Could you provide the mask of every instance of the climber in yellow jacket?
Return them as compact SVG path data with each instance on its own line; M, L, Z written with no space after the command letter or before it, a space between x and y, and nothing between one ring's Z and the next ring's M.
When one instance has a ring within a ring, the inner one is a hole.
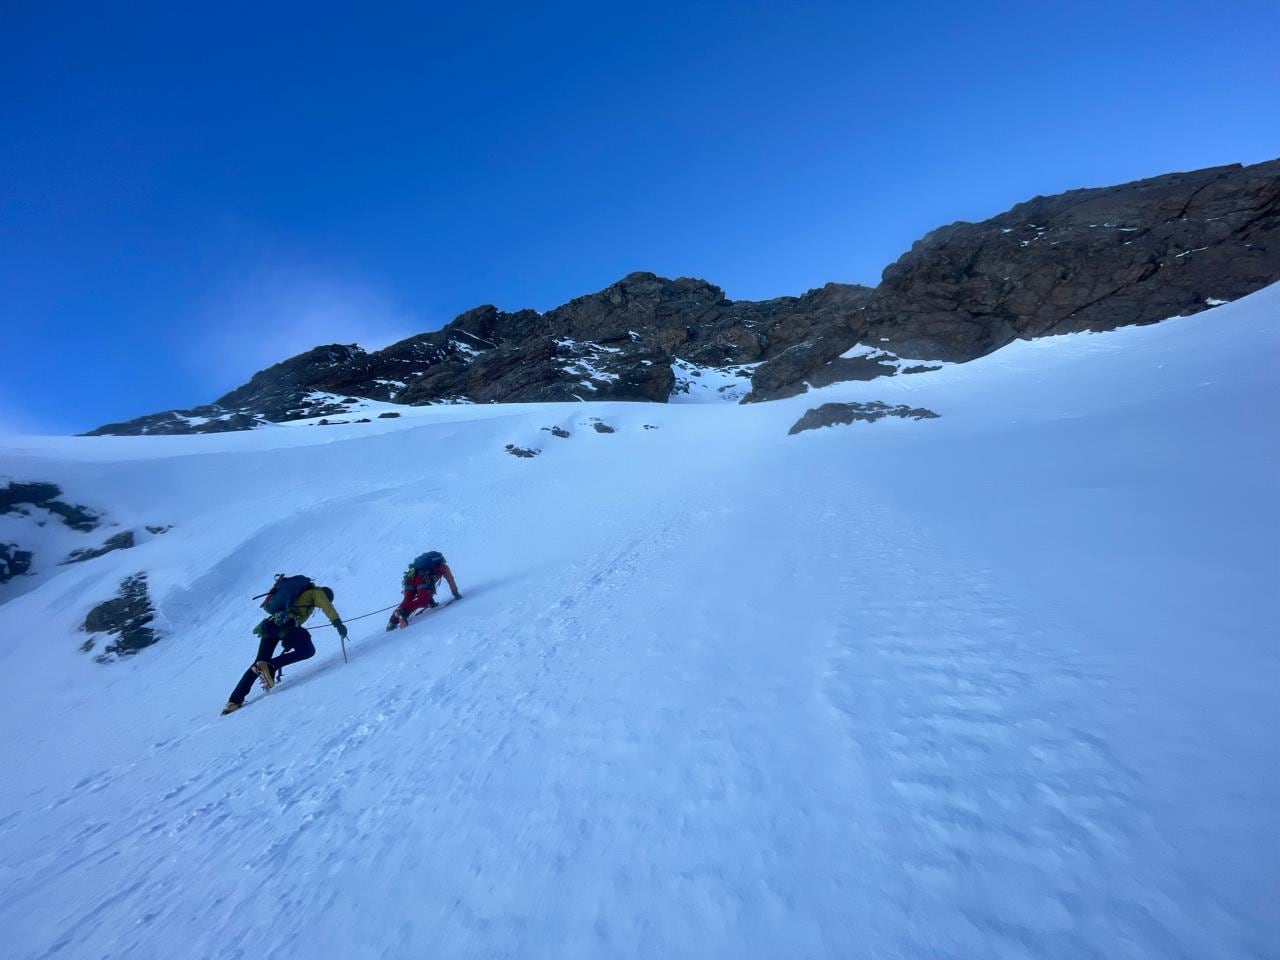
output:
M225 716L239 709L256 679L269 691L279 679L281 668L313 657L316 651L309 632L302 626L318 608L326 615L344 641L348 631L332 603L334 595L332 588L317 586L307 577L277 575L275 584L267 594L261 606L269 615L253 630L260 640L255 663L241 677L222 712ZM273 656L278 643L285 651L279 656Z

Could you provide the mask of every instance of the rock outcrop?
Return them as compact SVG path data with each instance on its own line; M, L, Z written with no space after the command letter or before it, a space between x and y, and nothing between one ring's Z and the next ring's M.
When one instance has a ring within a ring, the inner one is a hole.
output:
M97 662L104 663L131 655L157 642L159 637L152 625L156 613L149 594L147 577L145 573L137 573L121 581L117 596L98 604L90 610L81 628L91 635L81 646L82 652L92 652L102 633L115 638L95 657Z
M914 420L935 419L940 415L928 409L903 405L891 405L877 401L867 402L841 403L831 402L809 410L788 430L789 435L835 425L845 425L857 422L872 422L889 417Z
M34 555L31 551L23 550L15 543L0 543L0 585L7 582L30 571Z
M1239 298L1280 279L1280 160L1245 167L1235 165L1163 176L1107 188L1074 190L1052 197L1037 197L983 223L958 223L932 231L885 271L876 292L850 316L848 330L832 339L810 341L799 356L783 355L762 365L755 373L752 399L769 399L800 391L804 383L820 381L840 350L858 342L876 345L900 356L963 362L989 353L1013 340L1082 331L1100 331L1190 314Z
M465 312L441 330L412 337L372 354L352 345L324 345L269 368L212 404L100 427L91 434L195 433L247 429L270 423L347 414L362 399L409 404L608 400L666 402L677 387L673 364L684 370L732 368L732 377L751 376L750 400L776 399L829 383L928 369L899 363L897 359L967 361L1018 339L1152 322L1235 299L1280 279L1280 159L1247 167L1234 165L1033 199L982 223L957 223L931 232L885 271L878 288L832 283L798 297L734 302L705 280L634 273L600 291L547 311L502 311L488 304ZM879 356L849 354L859 344L875 348ZM725 389L720 395L736 399L743 391Z
M675 387L673 359L704 366L759 363L807 340L845 327L847 312L870 296L871 288L835 283L806 294L760 302L728 300L721 289L702 280L660 278L650 273L633 273L602 291L574 300L545 314L530 310L506 312L488 304L466 312L439 331L415 336L370 354L353 345L322 346L260 372L244 385L207 406L166 412L97 428L89 435L182 434L248 429L271 423L342 415L363 398L407 404L620 400L666 402Z
M46 482L10 482L0 490L0 514L21 515L31 515L35 510L45 511L73 530L80 532L90 532L99 526L103 519L99 513L86 507L68 503L61 499L62 491L58 485Z
M133 548L136 544L136 538L134 532L130 530L121 532L110 537L99 547L91 548L81 548L74 550L59 565L65 565L92 560L118 550Z

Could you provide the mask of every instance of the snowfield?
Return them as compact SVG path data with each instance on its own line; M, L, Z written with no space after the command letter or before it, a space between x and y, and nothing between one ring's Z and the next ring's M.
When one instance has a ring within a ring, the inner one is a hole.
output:
M56 567L69 536L42 528L34 575L0 589L0 705L6 778L0 784L0 941L11 958L939 958L1267 958L1280 956L1280 649L1277 642L1280 285L1202 314L1154 326L1017 343L983 360L923 374L835 386L777 403L501 405L398 408L400 419L189 437L0 438L0 474L53 482L118 525L70 541L93 546L117 530L174 524L172 531L86 563ZM230 718L217 714L255 649L256 603L276 572L306 573L331 586L352 633L345 665L332 629L312 630L320 653ZM83 617L130 573L148 572L163 640L134 656L105 666L79 650ZM446 553L465 597L402 631L383 633L386 614L354 619L395 602L406 561L427 548ZM936 421L885 420L786 435L802 412L823 402L875 400L935 410ZM542 451L532 460L507 455L506 444Z

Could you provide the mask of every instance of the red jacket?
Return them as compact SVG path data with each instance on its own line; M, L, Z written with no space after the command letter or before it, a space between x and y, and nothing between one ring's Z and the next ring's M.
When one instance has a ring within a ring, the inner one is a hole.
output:
M452 592L456 594L458 590L452 572L447 564L441 564L432 569L424 571L410 570L403 579L404 593L402 607L406 609L429 605L441 576L446 580Z

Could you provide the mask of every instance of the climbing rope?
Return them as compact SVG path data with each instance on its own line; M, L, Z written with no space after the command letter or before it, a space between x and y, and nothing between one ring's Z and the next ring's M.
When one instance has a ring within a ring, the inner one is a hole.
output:
M341 621L345 624L353 622L377 615L396 608L400 604L394 604L385 608L350 618L345 618ZM328 623L318 625L307 629L315 629L332 628L334 624Z

